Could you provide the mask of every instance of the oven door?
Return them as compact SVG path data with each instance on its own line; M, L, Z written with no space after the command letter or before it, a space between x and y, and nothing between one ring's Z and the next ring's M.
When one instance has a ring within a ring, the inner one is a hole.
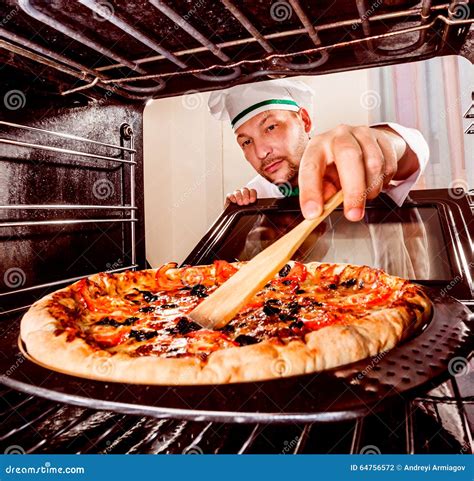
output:
M428 286L437 287L446 293L468 304L472 303L473 291L472 273L474 265L471 244L472 214L466 197L457 195L445 189L436 190L414 191L402 207L396 206L388 197L383 195L368 204L364 219L356 223L346 220L340 207L311 233L292 258L302 262L317 261L362 264L383 269L390 274L406 278ZM212 263L215 259L247 261L294 227L302 218L297 197L281 199L261 199L256 204L240 207L233 204L227 208L184 262L184 264L201 264Z

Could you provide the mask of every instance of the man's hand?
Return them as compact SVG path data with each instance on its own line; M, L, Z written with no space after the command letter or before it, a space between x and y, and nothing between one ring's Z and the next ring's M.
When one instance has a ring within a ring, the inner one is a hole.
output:
M299 171L300 205L305 218L312 219L321 214L324 202L342 188L344 197L344 212L347 219L357 221L363 217L366 199L374 199L392 180L402 180L408 177L418 169L418 159L403 139L388 126L369 127L341 125L310 140L302 157Z
M255 189L249 189L245 187L241 189L238 189L232 193L229 193L226 197L226 201L225 205L227 205L231 202L240 205L247 205L256 202L257 198L257 193Z

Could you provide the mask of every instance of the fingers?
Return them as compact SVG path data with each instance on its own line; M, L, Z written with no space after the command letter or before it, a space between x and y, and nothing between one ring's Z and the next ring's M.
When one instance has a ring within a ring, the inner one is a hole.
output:
M324 141L319 142L317 138L313 138L311 143L307 146L300 163L300 167L298 177L298 182L300 190L300 204L303 215L307 219L313 219L321 215L324 203L323 178L326 166L326 153Z
M335 136L333 140L333 152L335 161L344 198L344 213L347 219L353 221L358 221L363 217L365 204L366 179L364 162L362 149L354 136L347 132L344 134Z
M384 157L385 163L383 177L383 185L385 188L396 174L398 169L398 152L396 148L391 140L384 131L381 131L375 128L376 132L377 141L380 147Z
M363 194L366 199L373 199L379 195L383 187L384 183L386 163L385 157L381 148L377 141L376 131L367 127L357 127L352 130L352 134L357 141L362 152L363 160L365 171L365 190Z
M239 205L247 205L256 202L257 198L257 193L255 189L249 189L245 187L237 190L232 193L227 195L227 200L233 203L237 203Z

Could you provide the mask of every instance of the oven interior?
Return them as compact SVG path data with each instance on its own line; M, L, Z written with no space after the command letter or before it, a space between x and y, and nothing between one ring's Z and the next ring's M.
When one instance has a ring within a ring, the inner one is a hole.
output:
M305 74L313 75L455 54L473 59L473 13L468 2L414 1L339 2L337 10L326 1L250 2L213 1L165 3L161 1L105 2L81 0L72 6L64 1L7 0L0 7L3 21L0 27L1 82L0 91L5 107L0 114L0 225L1 231L0 326L2 371L0 452L55 453L390 453L473 453L473 361L409 396L400 395L357 418L327 422L290 420L276 424L266 421L242 422L237 416L222 423L193 416L188 419L114 410L86 391L78 380L68 380L66 389L57 381L53 392L67 394L68 398L50 398L47 376L41 377L12 343L24 310L44 294L91 273L146 267L143 184L143 110L147 100L221 88L240 83ZM313 237L319 241L302 247L297 257L303 260L351 261L355 252L367 252L372 263L378 254L363 248L372 237L395 231L417 238L425 236L430 240L429 271L417 271L415 259L410 260L414 280L444 292L473 308L472 218L474 206L472 195L442 191L418 191L398 210L383 196L369 206L362 230L350 232L358 247L351 250L340 242L350 228L337 210ZM189 264L212 262L214 258L246 260L288 229L300 218L296 199L260 200L256 207L228 207L186 259ZM139 397L133 386L122 386L131 405ZM190 393L194 400L210 393ZM263 405L274 405L271 395ZM23 384L10 385L21 376ZM24 386L35 386L34 394Z

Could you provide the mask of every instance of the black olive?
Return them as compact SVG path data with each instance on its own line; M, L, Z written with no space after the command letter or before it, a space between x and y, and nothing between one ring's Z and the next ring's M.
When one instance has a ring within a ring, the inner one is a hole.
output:
M231 333L235 332L235 326L230 324L228 324L219 330L224 333Z
M270 288L271 287L271 283L267 283L264 287L265 288Z
M293 315L285 313L280 313L279 315L279 319L282 321L287 322L296 320L296 319Z
M184 291L188 291L191 290L191 287L187 286L183 287L178 290Z
M301 307L296 301L292 301L287 306L290 311L290 313L295 314L296 314L300 311Z
M281 300L272 298L267 300L266 299L265 304L267 306L271 306L269 307L277 306L281 305Z
M279 276L282 277L287 277L291 269L291 266L288 264L286 264L279 272Z
M254 344L261 342L256 337L242 334L242 335L237 336L237 338L235 338L235 342L236 342L241 346L249 345Z
M147 307L143 307L139 309L139 311L144 313L153 312L155 309L155 307L149 306L145 306Z
M280 313L281 309L275 306L271 305L265 305L263 309L263 311L267 316L271 316Z
M117 321L116 320L106 317L96 323L96 325L105 325L114 327L118 327L122 325Z
M140 293L142 293L143 297L146 302L153 302L159 299L159 296L153 294L149 291L143 290L139 290Z
M319 302L312 300L311 301L312 306L321 307L323 306L323 304Z
M170 309L178 307L178 305L173 303L169 303L171 304L162 304L160 307L164 309Z
M294 322L292 322L289 327L292 328L302 328L304 326L304 322L300 320Z
M191 292L192 295L196 295L197 297L202 298L206 297L209 295L206 293L207 287L201 284L196 284L196 285L192 287Z
M352 278L350 279L346 280L348 281L341 282L341 285L345 287L351 287L355 285L356 283L356 279Z
M180 317L175 327L168 330L170 333L183 335L193 331L201 330L201 326L195 322L191 321L185 317Z
M140 318L136 317L130 317L126 319L125 320L122 324L128 326L133 324Z
M328 285L328 288L333 290L337 289L337 284L333 283L332 283Z
M138 341L142 341L149 340L157 336L157 331L153 330L154 331L135 330L131 330L129 334L129 337L134 339Z
M306 292L305 290L301 289L297 289L296 292L296 294L302 294Z

